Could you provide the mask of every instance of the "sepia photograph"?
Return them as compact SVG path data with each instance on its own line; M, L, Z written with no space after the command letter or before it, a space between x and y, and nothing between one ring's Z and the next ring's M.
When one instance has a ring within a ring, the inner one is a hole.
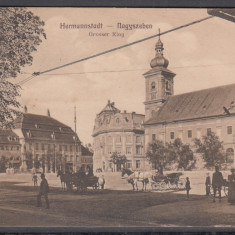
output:
M235 8L145 8L13 7L0 7L0 194L0 227L87 228L181 228L235 228L235 30Z

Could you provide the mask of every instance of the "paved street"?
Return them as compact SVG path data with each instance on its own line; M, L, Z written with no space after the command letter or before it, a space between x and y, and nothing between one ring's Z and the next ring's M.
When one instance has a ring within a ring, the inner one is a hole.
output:
M1 212L0 219L0 226L86 226L168 226L233 226L235 223L235 205L231 205L227 203L227 199L223 198L222 203L212 203L211 199L205 196L193 194L189 200L186 199L185 192L177 193L173 191L161 192L135 192L127 190L122 190L106 189L102 191L94 191L90 190L84 193L78 192L70 193L62 192L60 187L51 187L49 196L51 204L51 209L47 210L44 203L42 208L36 208L36 197L38 188L32 186L31 175L12 175L8 176L3 174L0 177L0 208ZM54 179L54 182L59 182L56 176L48 175L50 185L50 179ZM8 182L5 181L8 177Z

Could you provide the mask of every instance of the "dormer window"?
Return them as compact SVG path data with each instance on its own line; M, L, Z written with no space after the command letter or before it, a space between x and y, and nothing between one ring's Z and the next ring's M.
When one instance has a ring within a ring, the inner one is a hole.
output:
M62 132L63 128L62 130L62 127L59 127L60 132Z
M55 139L55 135L54 131L51 135L51 138L54 139Z
M118 117L116 120L117 125L118 124L120 123L120 119Z
M31 136L31 134L30 129L26 134L29 139Z
M39 128L38 124L35 124L35 128Z
M12 137L10 135L8 138L9 141L12 141Z

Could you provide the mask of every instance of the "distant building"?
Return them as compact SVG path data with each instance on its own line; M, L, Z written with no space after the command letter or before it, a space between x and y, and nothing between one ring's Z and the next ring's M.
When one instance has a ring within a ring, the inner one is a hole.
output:
M144 155L144 129L143 127L144 115L133 112L132 113L122 112L113 105L115 104L108 101L108 103L105 107L100 113L96 115L95 123L93 133L94 141L93 148L94 152L93 161L93 168L95 172L99 168L105 171L112 171L116 170L119 171L121 166L114 166L111 160L111 155L115 152L121 155L125 155L127 158L127 167L134 170L140 170L145 169L147 163L146 163Z
M51 117L49 111L47 116L28 113L24 113L19 117L15 121L15 127L14 131L17 135L21 146L21 150L20 154L22 162L22 167L23 169L35 167L36 168L42 167L45 172L54 172L58 169L66 170L70 169L77 170L79 167L79 158L81 158L82 153L81 146L81 142L78 137L76 133L68 126Z
M234 163L235 135L235 84L223 86L197 91L176 95L174 95L174 83L173 79L175 75L174 73L167 69L168 64L168 60L163 57L163 44L159 37L159 39L156 45L156 56L151 62L151 70L144 74L145 80L146 94L145 107L146 117L144 125L145 129L145 142L146 148L149 143L158 139L167 142L174 141L174 139L179 138L185 143L191 144L193 147L193 138L200 138L206 135L212 131L219 136L220 140L224 142L224 145L227 156L227 163Z
M6 165L2 166L1 164L1 169L0 171L6 171L4 170L8 167L19 168L19 167L21 163L21 145L19 139L19 138L13 131L4 129L0 129L0 155L1 163L7 162Z

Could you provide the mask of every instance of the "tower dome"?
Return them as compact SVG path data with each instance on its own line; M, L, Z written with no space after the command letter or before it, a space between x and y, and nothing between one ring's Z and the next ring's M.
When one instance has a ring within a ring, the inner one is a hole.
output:
M164 59L163 52L164 48L163 47L163 43L161 42L160 35L160 31L159 33L159 37L158 41L155 46L156 55L154 59L151 60L150 66L153 68L158 67L162 67L167 68L169 63L169 62L165 57Z

